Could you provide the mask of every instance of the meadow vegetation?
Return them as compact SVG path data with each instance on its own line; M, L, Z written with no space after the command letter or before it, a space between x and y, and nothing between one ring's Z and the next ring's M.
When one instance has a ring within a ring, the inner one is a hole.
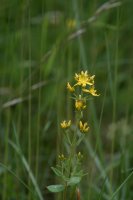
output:
M0 106L0 200L62 200L62 195L50 193L47 189L48 185L58 183L59 179L55 177L51 167L56 165L59 156L64 147L62 130L59 123L65 119L73 119L75 115L74 105L66 86L67 82L72 82L74 74L87 70L91 75L95 74L96 78L95 82L99 97L90 99L87 103L87 108L84 115L84 120L89 122L89 132L80 145L80 150L84 156L82 163L87 175L83 177L81 183L77 186L80 188L81 200L133 200L133 139L133 88L133 61L132 57L133 53L132 37L133 33L132 22L132 18L133 0L96 0L90 1L70 0L66 1L38 0L39 1L29 0L1 0L0 13Z

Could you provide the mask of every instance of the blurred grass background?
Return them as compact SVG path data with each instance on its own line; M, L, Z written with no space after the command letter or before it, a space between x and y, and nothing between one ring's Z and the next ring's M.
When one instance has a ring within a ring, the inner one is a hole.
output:
M87 70L92 74L96 74L96 87L100 94L100 97L93 99L88 103L89 108L85 116L91 126L91 130L80 149L84 154L84 169L90 173L82 180L80 187L82 199L87 200L113 199L122 200L129 200L133 199L133 184L132 180L133 158L133 126L132 122L133 118L133 91L132 87L133 83L133 58L133 37L132 17L133 0L118 1L110 0L112 1L96 0L90 1L72 0L64 1L58 0L54 1L50 0L24 0L20 1L16 0L1 0L0 15L0 189L0 199L4 200L57 199L61 199L60 196L51 194L46 190L46 186L58 182L51 170L50 167L56 163L56 157L63 147L62 144L62 134L60 128L60 121L66 118L72 118L74 114L72 102L69 95L66 90L66 82L72 80L74 74L82 70Z

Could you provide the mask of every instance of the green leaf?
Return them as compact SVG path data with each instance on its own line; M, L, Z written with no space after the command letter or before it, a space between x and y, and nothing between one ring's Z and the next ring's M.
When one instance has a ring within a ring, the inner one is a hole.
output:
M69 186L78 184L81 180L81 177L71 177L68 182L67 184L69 185Z
M82 177L88 174L89 173L84 173L83 170L81 170L77 172L72 174L73 176L78 177Z
M47 186L47 188L50 192L57 193L63 191L65 188L65 186L61 185L49 185L51 186Z
M61 171L56 168L52 167L51 168L56 175L60 177L64 176L63 175Z

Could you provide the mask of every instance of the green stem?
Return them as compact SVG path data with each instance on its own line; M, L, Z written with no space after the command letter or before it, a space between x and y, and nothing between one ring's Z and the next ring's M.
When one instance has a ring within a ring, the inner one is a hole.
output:
M70 174L71 172L72 167L73 169L73 165L74 155L76 151L77 137L78 125L80 116L79 118L79 112L77 112L76 115L76 127L74 133L73 140L72 138L72 143L70 151Z
M66 183L65 188L63 195L63 200L64 200L68 199L66 198L67 190L67 185Z
M70 199L71 200L75 199L74 196L75 198L75 193L76 187L75 187L73 188L72 189Z

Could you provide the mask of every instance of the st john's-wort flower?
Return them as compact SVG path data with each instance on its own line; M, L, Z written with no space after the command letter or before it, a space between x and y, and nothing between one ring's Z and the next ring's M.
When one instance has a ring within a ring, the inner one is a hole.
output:
M78 110L82 110L86 108L86 103L85 98L84 100L80 94L77 99L76 97L75 104L75 108Z
M71 120L68 121L68 122L65 120L60 123L61 127L61 128L65 129L69 128L71 124Z
M87 123L88 122L83 123L81 120L79 123L79 128L82 133L84 133L88 132L90 128Z
M94 96L99 96L101 94L97 94L97 89L96 91L94 86L91 86L90 89L83 89L83 92L89 93Z
M67 22L67 27L70 29L74 29L76 26L76 20L74 19L67 19L66 24Z
M86 87L87 85L91 85L90 86L94 84L94 79L95 75L91 76L89 75L87 71L83 72L82 70L81 73L77 74L76 72L75 77L75 79L77 82L74 86L80 85L78 86Z
M82 110L86 108L85 102L83 100L79 100L79 99L75 101L75 108L78 110Z

